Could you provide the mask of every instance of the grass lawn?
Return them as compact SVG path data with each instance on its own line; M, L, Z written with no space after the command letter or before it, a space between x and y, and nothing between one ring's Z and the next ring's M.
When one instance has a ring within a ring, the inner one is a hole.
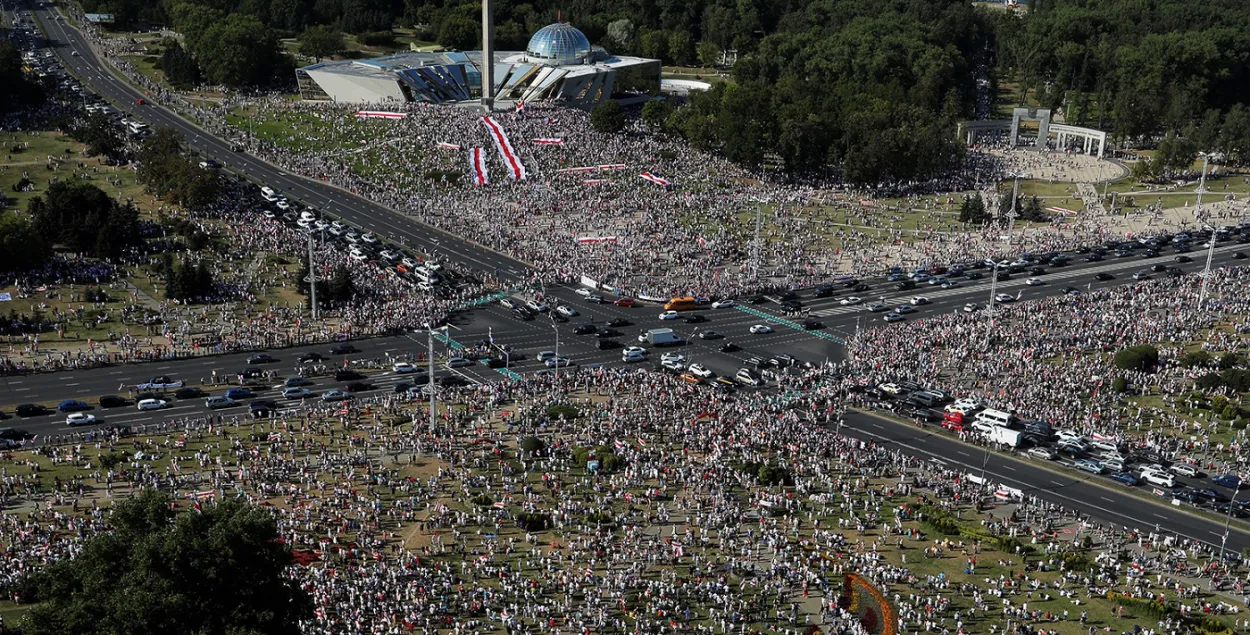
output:
M1060 538L1051 554L1036 551L1026 542L1001 542L981 521L989 511L998 520L1012 513L1011 507L990 508L979 514L968 505L951 512L932 507L932 513L951 517L955 531L943 536L929 524L910 517L900 527L914 534L882 536L882 522L864 522L862 528L838 525L849 516L840 504L853 503L857 512L880 502L872 513L889 520L905 505L916 510L917 497L894 494L899 478L860 479L853 490L845 490L829 504L803 502L810 513L794 517L803 520L788 539L809 557L837 563L848 554L872 550L884 563L907 568L917 582L893 585L886 598L939 595L952 604L944 615L959 611L970 633L987 633L1003 624L996 599L984 615L973 614L973 595L955 590L966 583L979 589L1000 588L1015 606L1027 601L1030 608L1070 619L1045 623L1046 628L1065 635L1085 635L1089 626L1115 633L1132 632L1134 625L1151 626L1155 621L1131 611L1119 616L1112 601L1079 593L1080 605L1054 591L1062 576L1056 567L1026 573L1048 589L1032 591L1017 584L1026 562L1051 561L1070 549L1077 533L1071 526L1057 527ZM409 464L380 453L365 440L409 432L410 415L369 416L358 413L307 432L294 425L277 443L266 440L274 424L250 422L224 426L230 437L264 452L275 451L299 463L325 452L332 456L363 451L382 469L422 482L444 469L433 502L458 511L472 511L477 496L499 501L501 489L493 470L483 470L470 488L436 459L424 457ZM176 455L183 475L205 470L188 457L205 452L210 470L215 456L234 457L232 446L213 433L129 438L116 446L83 444L72 459L18 451L8 473L27 475L37 466L41 483L83 481L88 491L82 502L93 500L103 507L132 492L125 485L115 485L110 499L89 474L100 468L101 460L139 460L124 457L138 448L155 457L140 461L156 473L171 469ZM544 485L548 476L567 487L586 482L587 470L539 462L536 469L520 471L515 441L502 441L498 458L514 471L513 485L528 484L536 493L528 499L542 509L553 502ZM526 578L544 576L542 567L523 567L531 547L549 552L553 543L568 546L583 533L573 523L563 528L536 532L540 538L510 554L496 554L500 565ZM468 523L459 527L465 550L486 549L493 541L526 543L525 533L514 526ZM705 531L711 546L722 532L742 536L743 526L699 527L684 508L668 505L674 512L664 531ZM368 477L347 465L313 463L311 479L327 482L354 482L363 486ZM689 560L646 564L636 574L654 580L692 575ZM383 518L384 529L406 539L409 550L432 544L434 532L418 532L414 525ZM593 509L610 520L651 508L653 502L631 503L612 496ZM725 573L723 582L744 599L761 597L756 585L738 572ZM770 548L759 543L748 552L718 554L745 563L767 564L774 555ZM791 487L749 487L729 481L725 488L735 496L783 493ZM814 521L845 537L846 547L835 547L823 538L819 548L814 545ZM774 613L761 611L744 627L761 632L778 632ZM382 505L393 504L408 494L384 486L368 487ZM640 501L643 489L662 487L655 479L640 477L625 487ZM429 553L424 559L441 566L454 566L462 557L459 553ZM309 480L291 486L309 501L317 501L322 493ZM833 465L831 473L841 479L858 479L852 467ZM0 603L0 615L15 620L25 608ZM696 625L708 625L706 605L695 602ZM802 613L812 613L816 602L793 595ZM292 499L279 495L268 500L275 507L288 509ZM1076 561L1091 562L1096 551L1074 552ZM679 441L667 442L661 437L655 441L671 451L679 451ZM496 411L488 417L487 430L496 427L501 416ZM950 583L945 591L932 588L939 578ZM355 535L350 529L337 538L349 543ZM496 582L474 580L482 588L496 588ZM1082 611L1089 612L1086 627L1076 621ZM625 600L632 605L645 600L633 594ZM560 433L541 433L550 444ZM941 552L926 554L924 549L941 546ZM68 499L57 511L70 512ZM619 533L609 524L602 532ZM602 560L594 570L605 571ZM482 481L492 484L488 494Z
M132 63L139 72L152 81L161 84L165 84L165 75L156 66L160 58L152 55L128 55L124 58Z

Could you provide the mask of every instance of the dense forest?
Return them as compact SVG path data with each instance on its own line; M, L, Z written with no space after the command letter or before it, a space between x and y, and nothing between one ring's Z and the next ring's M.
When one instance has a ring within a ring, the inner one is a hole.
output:
M1066 120L1112 131L1117 139L1152 145L1169 134L1197 148L1223 151L1238 161L1250 160L1250 116L1242 105L1250 103L1250 4L1241 0L1033 0L1027 13L974 6L966 0L571 0L495 1L497 48L522 49L533 31L563 15L595 42L615 52L659 58L672 65L719 66L727 50L737 54L729 85L696 98L664 119L661 126L697 145L751 166L775 165L795 174L840 169L847 180L859 183L920 178L955 164L961 149L953 140L953 122L978 115L978 105L1003 87L1011 101L1061 110ZM307 50L317 59L335 50L338 32L353 34L361 41L386 40L392 27L414 29L416 38L463 50L478 47L480 3L468 0L82 0L86 10L114 13L124 24L168 24L186 34L186 48L199 67L186 74L229 85L257 84L290 68L277 53L277 38L306 36Z

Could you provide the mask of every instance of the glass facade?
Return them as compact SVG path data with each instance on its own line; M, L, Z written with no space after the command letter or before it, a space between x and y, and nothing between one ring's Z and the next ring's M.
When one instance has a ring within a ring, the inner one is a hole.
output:
M530 57L550 63L558 64L579 62L585 59L590 53L591 48L588 40L582 32L568 23L559 23L546 26L533 35L527 47L527 53Z

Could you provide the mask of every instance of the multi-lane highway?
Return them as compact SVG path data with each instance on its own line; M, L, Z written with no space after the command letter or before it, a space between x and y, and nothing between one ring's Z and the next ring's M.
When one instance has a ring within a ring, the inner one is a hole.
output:
M627 320L611 338L623 346L637 345L637 334L651 328L672 328L688 342L674 349L686 355L686 363L700 363L718 375L731 376L752 357L770 358L784 353L806 362L821 362L842 356L839 340L859 328L889 328L879 313L870 312L865 305L841 306L840 300L851 292L824 298L802 297L806 307L826 325L823 329L810 331L780 316L776 303L689 311L706 321L660 320L661 306L647 302L633 307L591 303L571 288L548 288L545 300L552 309L564 304L579 312L566 323L554 323L544 314L529 322L518 319L506 308L495 302L451 317L446 340L436 340L435 353L444 357L462 346L474 347L485 341L512 348L518 360L508 370L522 374L546 369L534 358L540 351L557 351L577 365L625 366L619 347L600 350L596 334L575 335L576 327L585 323L605 328L611 320ZM17 403L52 403L71 398L94 402L100 395L122 393L153 375L168 375L198 386L204 378L234 376L247 366L245 353L83 370L74 373L0 378L0 409L10 412ZM1130 275L1156 262L1166 262L1196 272L1204 265L1202 260L1176 265L1165 255L1148 262L1134 257L1051 269L1043 286L1028 286L1019 278L998 283L996 291L1019 297L1021 302L1063 292L1063 288L1095 289L1118 284L1141 284ZM894 307L905 303L916 308L910 320L961 310L969 303L985 304L989 298L989 281L977 280L957 288L895 291L891 282L871 281L872 290L857 293L861 298ZM413 358L426 351L428 337L416 333L354 342L361 351L348 359ZM281 360L274 366L280 376L293 374L298 357L306 352L328 353L328 344L270 352ZM479 365L458 370L474 382L498 379L501 371ZM1217 246L1214 266L1231 265L1240 245ZM748 331L753 324L771 325L773 333L755 335ZM930 300L928 304L910 305L910 299L923 293ZM740 346L741 351L721 352L727 341ZM1098 273L1115 276L1109 280L1094 280ZM655 351L646 365L659 363ZM702 338L714 331L720 338Z
M1214 516L1204 516L1170 504L1167 498L1129 494L1125 487L1078 472L1059 469L1045 461L1021 459L971 446L944 435L932 428L924 429L870 413L849 413L841 430L843 434L896 447L908 454L927 459L952 469L961 469L978 476L983 473L987 482L1001 484L1078 511L1100 521L1148 531L1159 530L1191 538L1216 547L1223 543L1227 532L1226 548L1234 554L1250 546L1250 535L1242 521L1233 520L1231 524Z
M235 152L231 143L212 136L201 128L169 111L111 73L80 32L69 25L46 5L32 12L62 64L83 81L88 88L115 104L118 109L152 126L173 128L183 135L192 149L255 181L265 184L285 195L402 244L495 276L500 279L523 279L529 266L509 256L493 251L437 229L397 212L327 184L293 175L247 153Z

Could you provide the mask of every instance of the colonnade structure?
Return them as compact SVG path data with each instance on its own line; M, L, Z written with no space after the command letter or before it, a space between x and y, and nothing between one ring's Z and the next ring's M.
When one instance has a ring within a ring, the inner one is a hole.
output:
M974 145L981 135L1001 136L1007 133L1009 144L1013 147L1021 146L1021 122L1037 122L1037 134L1031 146L1039 150L1047 148L1053 135L1056 148L1063 150L1071 148L1074 141L1078 142L1080 151L1100 158L1104 157L1107 133L1100 130L1065 124L1052 123L1050 109L1035 109L1019 107L1013 110L1012 120L986 120L961 122L958 127L958 136L968 145Z

